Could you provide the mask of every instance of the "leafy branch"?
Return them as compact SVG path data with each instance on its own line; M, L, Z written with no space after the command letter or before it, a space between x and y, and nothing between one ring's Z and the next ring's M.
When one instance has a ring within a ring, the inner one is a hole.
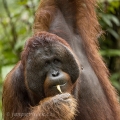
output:
M16 31L16 27L12 20L12 17L10 11L8 7L8 4L6 0L2 0L4 7L5 10L7 15L10 20L10 24L12 37L12 43L11 41L12 48L14 46L17 40L18 36Z

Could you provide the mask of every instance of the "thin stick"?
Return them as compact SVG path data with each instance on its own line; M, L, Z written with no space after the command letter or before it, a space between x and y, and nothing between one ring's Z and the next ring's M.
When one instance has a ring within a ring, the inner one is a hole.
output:
M60 86L61 85L57 85L57 88L60 93L62 93Z

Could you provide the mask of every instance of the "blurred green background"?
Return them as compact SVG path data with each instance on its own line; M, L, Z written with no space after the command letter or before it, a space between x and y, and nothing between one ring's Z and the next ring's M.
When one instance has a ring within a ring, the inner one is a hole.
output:
M20 54L24 45L24 44L28 37L32 36L32 27L34 19L34 15L37 8L40 0L0 0L0 110L2 109L1 99L2 91L2 87L4 79L7 73L10 71L20 58ZM100 52L103 57L105 62L108 67L111 74L110 79L113 85L117 90L119 95L120 95L120 0L98 0L98 6L97 13L99 21L105 33L99 38L100 48ZM0 113L0 120L2 119L2 115L1 110Z

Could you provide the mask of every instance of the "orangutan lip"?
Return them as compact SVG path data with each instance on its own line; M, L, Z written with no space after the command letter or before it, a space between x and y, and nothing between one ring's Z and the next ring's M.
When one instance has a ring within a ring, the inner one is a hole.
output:
M65 86L67 84L65 83L61 85L59 86Z
M64 93L63 92L61 88L65 86L67 83L63 83L65 84L59 85L60 84L53 86L55 88L56 86L56 88L60 93Z
M59 84L57 84L61 87L64 86L68 83L65 83L61 85ZM52 86L55 87L57 87L57 85Z

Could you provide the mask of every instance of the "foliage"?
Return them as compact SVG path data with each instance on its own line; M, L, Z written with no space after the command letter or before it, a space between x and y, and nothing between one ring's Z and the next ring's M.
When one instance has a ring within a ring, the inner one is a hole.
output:
M105 32L104 36L98 41L100 41L101 53L105 59L106 62L111 74L111 80L113 84L118 91L119 95L120 93L120 1L118 0L103 0L101 1L103 2L99 3L100 9L98 9L98 15L100 19L100 23L102 27L102 28Z
M13 1L7 0L0 0L0 51L0 92L2 95L2 89L3 79L4 79L6 75L17 62L20 58L20 54L25 43L26 39L32 35L32 23L33 25L35 11L39 0L11 0ZM101 48L101 53L105 59L106 63L109 68L112 75L111 76L111 80L113 84L117 89L120 94L120 1L116 0L99 0L99 6L100 6L97 11L101 26L105 32L104 36L102 36L99 40ZM1 100L0 102L0 109L1 107ZM1 117L1 112L0 115Z
M7 0L0 0L0 11L3 11L1 12L0 13L0 94L1 92L0 97L1 98L2 90L2 86L3 80L8 72L9 71L10 71L13 66L20 58L20 52L21 52L26 39L32 35L32 26L34 19L35 10L36 10L35 6L37 6L39 0L11 0L13 1ZM0 101L0 109L1 107L1 100ZM1 113L0 115L0 120L1 118Z

